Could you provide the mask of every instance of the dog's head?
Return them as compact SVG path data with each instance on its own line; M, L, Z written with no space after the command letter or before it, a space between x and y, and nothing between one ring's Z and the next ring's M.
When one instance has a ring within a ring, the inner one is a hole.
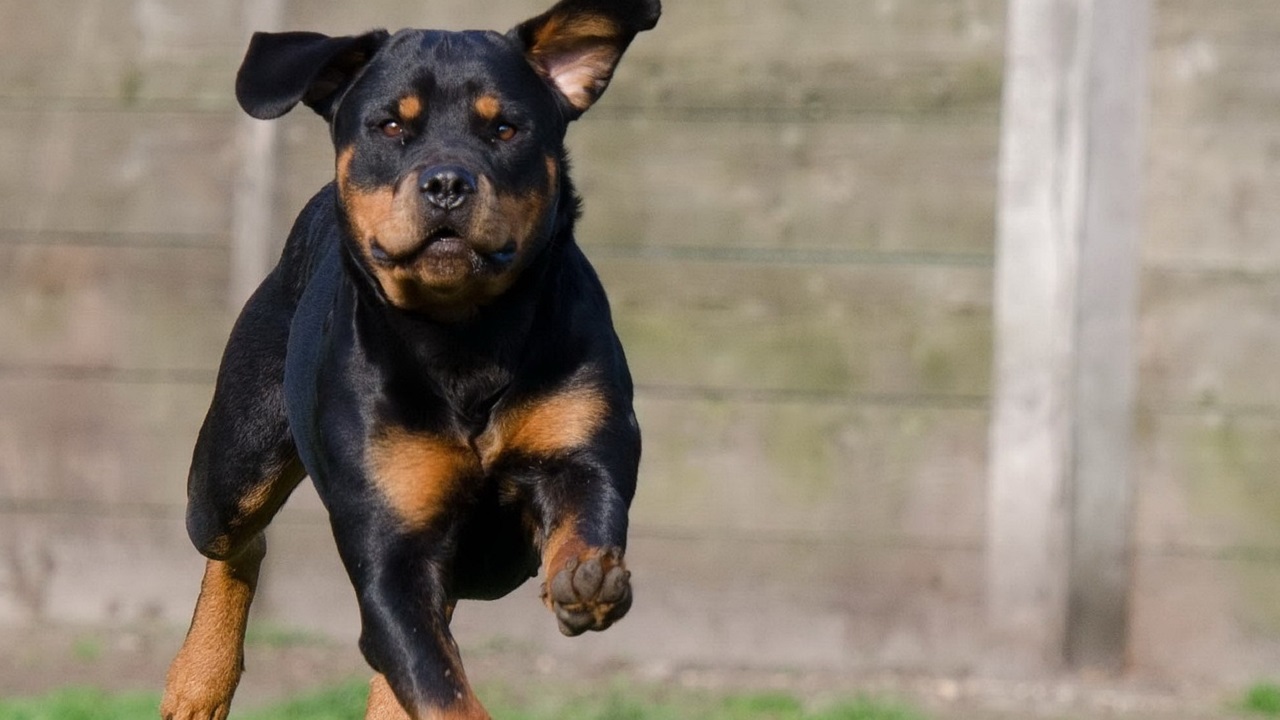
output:
M659 0L562 0L551 9L507 32L406 30L339 37L304 32L255 33L237 77L236 92L241 108L258 119L278 118L301 102L328 120L336 151L336 186L352 252L387 302L401 309L446 315L484 304L506 290L548 240L561 198L565 126L589 108L607 87L619 58L637 33L654 27L660 14Z

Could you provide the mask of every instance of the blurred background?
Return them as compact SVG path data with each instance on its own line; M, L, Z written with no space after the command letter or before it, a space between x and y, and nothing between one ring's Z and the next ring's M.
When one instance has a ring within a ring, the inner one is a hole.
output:
M456 630L465 648L520 648L550 661L568 657L651 668L718 667L966 676L999 666L1003 646L989 634L988 518L998 177L1007 8L1003 0L668 0L660 27L635 41L605 98L569 131L576 178L587 205L578 238L605 281L635 378L646 448L630 546L638 599L627 621L599 637L563 640L530 584L498 602L460 607ZM173 633L148 648L164 666L191 614L203 562L185 539L185 470L237 306L273 261L301 204L332 176L333 156L322 121L304 109L272 124L245 119L234 103L232 82L251 29L308 29L343 34L374 27L506 28L546 8L543 0L326 1L0 0L0 501L0 627L145 629ZM1123 674L1155 683L1238 683L1280 673L1280 77L1280 4L1270 0L1154 0L1151 10L1138 283L1131 473L1117 662ZM314 492L304 485L275 525L254 621L282 632L336 638L349 647L357 632L355 605ZM1042 647L1030 675L1072 668Z

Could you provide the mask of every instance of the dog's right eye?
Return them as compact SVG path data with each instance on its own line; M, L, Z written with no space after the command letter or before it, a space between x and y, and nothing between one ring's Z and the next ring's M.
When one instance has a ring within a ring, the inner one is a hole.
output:
M384 136L393 139L401 139L405 133L405 128L398 122L394 120L387 120L379 124L378 128Z

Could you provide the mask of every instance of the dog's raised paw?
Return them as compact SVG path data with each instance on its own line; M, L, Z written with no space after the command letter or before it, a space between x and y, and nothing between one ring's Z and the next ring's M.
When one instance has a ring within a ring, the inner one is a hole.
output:
M596 631L604 630L626 614L632 603L630 572L626 569L620 548L589 549L565 562L561 568L549 570L553 573L542 587L542 598L556 615L561 632L568 636L577 636L589 630Z

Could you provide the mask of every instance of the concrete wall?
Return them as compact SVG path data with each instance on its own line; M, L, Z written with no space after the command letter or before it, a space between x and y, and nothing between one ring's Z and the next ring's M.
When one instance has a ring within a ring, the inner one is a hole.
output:
M995 172L1005 6L998 0L761 0L670 0L659 30L637 39L607 96L570 132L577 181L588 202L579 237L607 283L636 377L646 449L631 548L639 594L631 618L600 638L561 640L530 586L495 604L464 606L457 617L464 645L498 637L540 643L551 650L680 662L962 671L984 665L982 574ZM230 321L232 197L242 131L230 84L248 35L241 1L53 0L39 3L0 2L7 62L0 64L0 622L186 623L202 566L182 530L185 470ZM1161 0L1156 5L1147 225L1144 255L1132 666L1150 677L1251 678L1280 664L1280 394L1280 200L1280 7L1271 0ZM317 500L303 490L276 525L260 609L264 621L352 635L355 613ZM282 28L350 32L375 26L506 27L542 9L541 1L285 2ZM282 123L273 224L280 239L298 207L333 171L321 121L300 111Z

